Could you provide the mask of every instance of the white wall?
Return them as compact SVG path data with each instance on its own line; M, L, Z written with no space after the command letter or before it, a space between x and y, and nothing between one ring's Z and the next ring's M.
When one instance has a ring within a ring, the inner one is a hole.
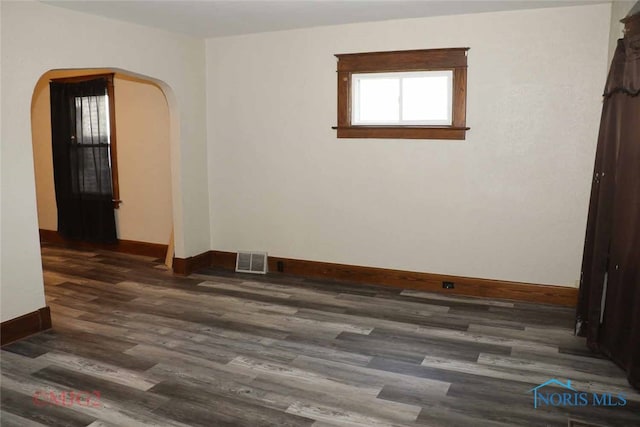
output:
M171 113L171 148L173 210L177 257L193 256L210 248L225 250L261 248L279 256L540 283L573 285L578 276L602 90L605 76L611 6L607 4L581 7L358 24L207 40L206 67L202 41L132 24L82 14L32 1L0 3L1 51L1 225L0 321L8 320L45 305L39 252L29 110L33 89L40 76L51 69L97 67L119 68L157 79L169 97ZM468 123L472 128L465 142L389 140L337 140L330 126L335 124L335 53L470 45ZM205 122L211 135L205 144Z
M172 227L171 179L168 105L160 88L146 81L116 73L114 80L118 170L120 197L123 202L115 212L118 239L164 244L168 243ZM32 109L32 132L37 206L39 228L45 230L57 230L57 211L53 173L49 79L105 73L111 70L68 70L47 72L37 86L33 96Z
M172 115L172 190L176 239L176 257L194 256L210 247L206 164L204 74L204 41L158 30L74 12L36 2L13 2L1 1L1 23L2 99L1 110L2 178L1 317L2 321L36 310L44 305L37 227L34 175L30 126L30 106L34 86L42 74L51 69L74 68L119 68L157 79L167 85L170 108L179 112L179 116Z
M379 22L270 33L207 40L207 92L208 154L212 248L220 250L254 249L285 257L544 284L574 286L579 275L600 109L600 97L605 78L611 5L602 5ZM468 139L462 142L409 140L337 139L330 127L336 123L336 53L469 46Z

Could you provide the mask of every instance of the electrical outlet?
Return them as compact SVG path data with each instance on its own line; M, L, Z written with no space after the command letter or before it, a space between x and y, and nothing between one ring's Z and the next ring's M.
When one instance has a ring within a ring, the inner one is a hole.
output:
M443 281L442 284L442 288L445 289L454 289L455 285L454 286L454 282L447 281Z

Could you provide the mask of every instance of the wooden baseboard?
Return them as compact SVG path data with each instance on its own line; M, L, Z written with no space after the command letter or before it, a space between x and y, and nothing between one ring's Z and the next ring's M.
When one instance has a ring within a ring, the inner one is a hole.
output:
M576 288L466 277L359 266L302 260L269 256L269 271L273 273L279 271L279 265L283 273L308 277L318 277L351 281L361 283L386 285L400 288L469 296L506 299L528 302L543 303L572 307L576 307L578 291ZM211 251L211 266L228 269L234 269L236 253L231 252ZM455 289L442 289L442 281L454 282Z
M236 260L237 252L229 252L212 250L210 251L211 265L213 267L221 268L229 270L235 270L236 266ZM273 269L272 266L271 257L268 258L269 264L269 272L277 271L277 269Z
M67 239L61 235L58 231L52 230L47 230L39 229L41 242L45 242L59 244L63 244L71 247L87 249L100 249L139 255L148 256L156 258L165 258L168 249L168 245L127 240L119 240L114 244L102 244L78 241Z
M210 267L212 265L211 254L211 250L192 257L184 258L173 258L173 270L174 274L183 275L188 275L199 269Z
M50 329L52 326L50 310L48 306L39 309L25 315L0 323L0 345L4 345L26 337L33 334Z

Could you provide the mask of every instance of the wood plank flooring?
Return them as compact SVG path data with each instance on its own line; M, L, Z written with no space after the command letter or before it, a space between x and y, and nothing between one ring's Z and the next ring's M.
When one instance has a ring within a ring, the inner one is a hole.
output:
M551 306L459 297L276 275L257 276L210 270L186 277L175 277L163 268L162 260L103 251L80 251L45 244L42 249L47 303L51 307L54 329L3 347L0 358L2 371L0 419L2 426L319 426L566 426L569 418L606 426L640 426L640 395L629 387L622 371L608 360L590 354L582 339L572 336L573 309ZM532 388L552 378L571 382L579 391L624 393L628 403L622 407L533 407Z

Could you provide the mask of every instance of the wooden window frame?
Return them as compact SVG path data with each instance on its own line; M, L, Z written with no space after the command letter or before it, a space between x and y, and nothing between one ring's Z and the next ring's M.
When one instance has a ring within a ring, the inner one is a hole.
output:
M464 140L468 129L466 123L467 52L470 48L449 48L445 49L432 49L397 51L342 54L336 54L337 60L337 117L338 123L336 127L338 138L378 138L401 139L437 139ZM351 89L352 74L422 71L442 71L449 70L453 71L452 125L351 125L352 109Z
M110 133L109 144L111 166L112 188L112 200L114 209L118 209L122 201L120 198L117 160L116 127L115 107L114 84L115 73L102 74L88 75L51 79L51 81L62 83L75 83L102 78L106 79L107 83L107 88L109 116L110 124L109 128Z

